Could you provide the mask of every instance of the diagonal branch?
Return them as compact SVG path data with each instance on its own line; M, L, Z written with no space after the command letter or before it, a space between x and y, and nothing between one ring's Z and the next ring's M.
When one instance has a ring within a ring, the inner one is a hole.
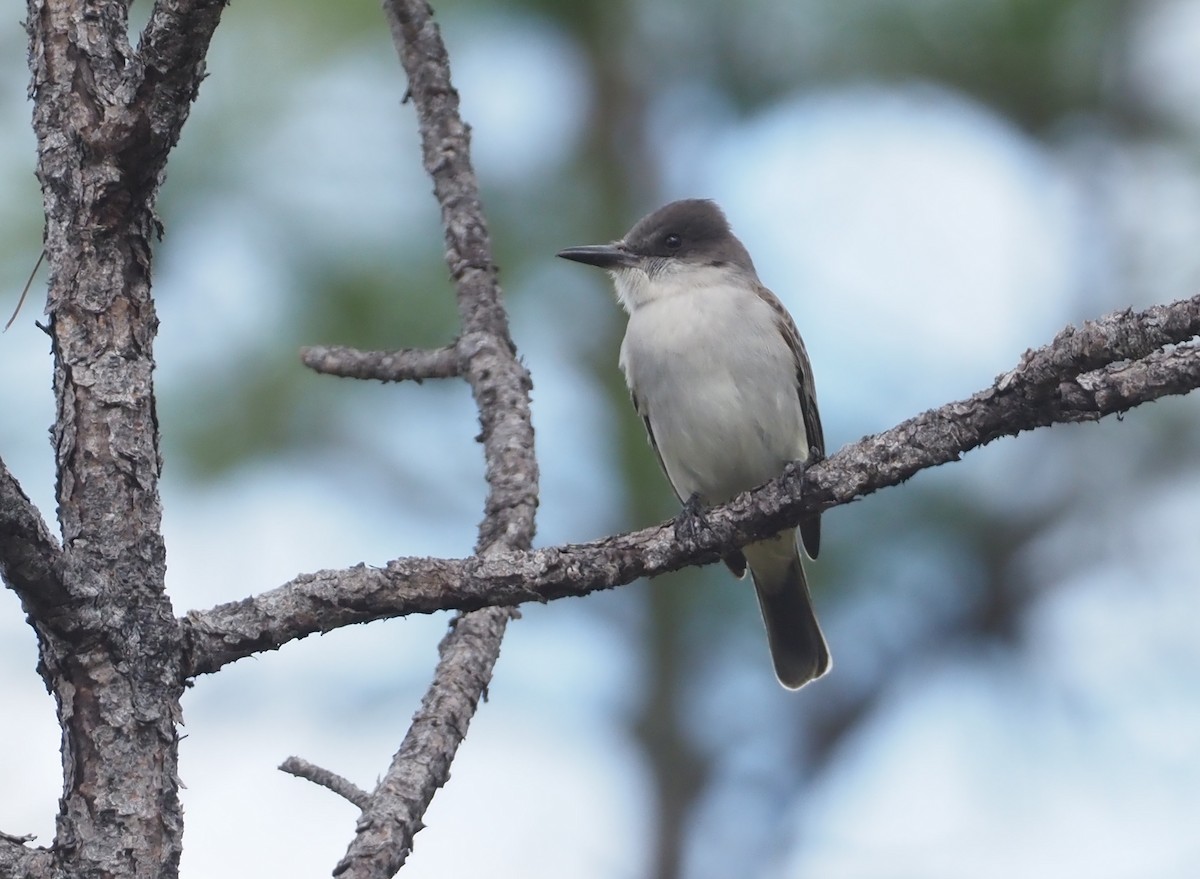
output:
M773 533L812 512L847 503L885 487L901 483L924 469L959 459L962 454L997 438L1052 424L1095 420L1164 396L1182 394L1200 387L1200 345L1187 344L1081 375L1041 399L999 389L1007 377L966 400L950 403L848 446L804 473L802 485L791 473L706 514L710 529L689 547L677 543L671 523L586 543L524 552L456 560L420 558L397 559L381 569L360 567L304 575L262 595L188 615L183 624L189 648L189 674L209 673L237 659L313 633L368 620L448 609L469 609L582 595L690 565L714 561L729 549ZM1170 305L1173 312L1186 312L1200 304L1200 298Z
M138 154L156 178L165 164L168 152L176 143L205 74L205 54L228 0L156 0L140 39L137 55L142 67L134 101L149 128L149 137L137 136L130 142L137 144Z
M1183 341L1200 334L1200 295L1165 305L1156 305L1137 313L1128 308L1083 323L1079 328L1068 326L1049 344L1038 349L1027 351L1016 368L1003 376L998 384L999 389L1007 391L1023 388L1053 389L1057 383L1121 360L1137 360L1167 345Z
M385 0L384 6L418 116L424 162L442 211L447 263L456 286L462 333L455 347L455 368L469 382L480 414L488 493L476 547L479 557L530 549L538 494L538 476L529 403L531 380L516 355L502 302L475 176L469 158L469 132L459 113L458 96L451 82L448 57L429 6L422 0ZM450 765L490 679L512 609L492 607L457 618L439 647L440 658L432 682L393 762L363 811L355 837L334 873L348 877L391 876L404 864L432 797L448 778Z
M510 612L500 607L457 616L439 647L440 659L433 683L428 689L409 729L386 774L376 788L356 827L356 837L343 860L334 871L335 876L391 876L401 867L412 849L414 835L424 826L423 817L436 791L445 783L459 744L464 737L481 696L488 686Z
M316 372L343 377L389 381L411 380L419 383L426 379L458 377L461 373L457 348L452 346L434 349L406 349L395 351L372 352L337 346L315 346L301 349L301 361Z
M1123 412L1140 404L1163 396L1183 394L1200 386L1200 352L1194 342L1168 350L1155 352L1132 362L1110 364L1100 369L1060 383L1057 388L1057 408L1062 420L1095 420L1111 412Z
M46 610L64 602L67 596L57 570L61 555L59 546L44 520L5 465L0 460L0 576L18 595L27 614L36 619Z

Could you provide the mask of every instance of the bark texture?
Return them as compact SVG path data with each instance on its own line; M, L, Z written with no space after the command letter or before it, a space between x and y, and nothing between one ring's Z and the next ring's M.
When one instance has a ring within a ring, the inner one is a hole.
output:
M302 363L317 372L351 378L391 381L413 380L419 383L426 379L459 377L460 373L460 357L457 349L452 346L432 350L408 349L397 351L366 352L351 348L317 346L303 349L301 353Z
M52 857L25 859L25 875L48 869L75 877L169 877L177 874L182 832L176 745L183 680L181 634L164 589L165 562L158 483L160 463L153 385L153 341L158 323L150 290L151 245L159 230L153 207L169 151L179 134L202 75L203 56L223 3L158 3L137 52L130 48L125 4L68 0L30 0L28 14L34 120L45 215L45 249L50 268L47 308L53 353L57 411L53 431L62 549L58 552L32 509L23 512L24 550L40 547L41 560L22 559L12 580L38 634L41 673L56 702L62 732L63 790ZM6 487L17 509L26 505Z

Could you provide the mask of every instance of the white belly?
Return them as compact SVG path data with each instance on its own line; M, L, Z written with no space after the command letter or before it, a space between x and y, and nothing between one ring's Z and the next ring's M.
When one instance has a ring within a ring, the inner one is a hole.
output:
M631 315L621 353L621 363L628 383L649 422L669 479L682 500L697 492L707 503L721 503L780 474L788 461L805 459L809 445L804 428L793 356L776 328L774 312L755 296L719 287L710 287L644 304Z

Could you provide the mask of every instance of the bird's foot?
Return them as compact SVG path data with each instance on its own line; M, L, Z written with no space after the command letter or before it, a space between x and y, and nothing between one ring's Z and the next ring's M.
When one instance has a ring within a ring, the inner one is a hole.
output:
M790 461L784 466L783 474L789 483L798 489L802 485L805 474L810 467L824 460L826 456L817 448L811 447L807 459Z
M677 517L675 523L675 533L676 539L683 543L693 545L700 541L706 533L711 534L712 530L707 521L705 507L698 493L693 493L685 503L681 512Z
M804 460L793 460L785 464L783 474L789 484L798 488L802 484L805 473L812 462L811 458Z

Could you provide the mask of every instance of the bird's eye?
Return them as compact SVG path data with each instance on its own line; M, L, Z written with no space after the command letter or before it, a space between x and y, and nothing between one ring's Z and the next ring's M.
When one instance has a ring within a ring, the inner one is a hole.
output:
M682 244L682 240L680 235L672 233L665 237L664 242L667 248L673 250L677 250Z

